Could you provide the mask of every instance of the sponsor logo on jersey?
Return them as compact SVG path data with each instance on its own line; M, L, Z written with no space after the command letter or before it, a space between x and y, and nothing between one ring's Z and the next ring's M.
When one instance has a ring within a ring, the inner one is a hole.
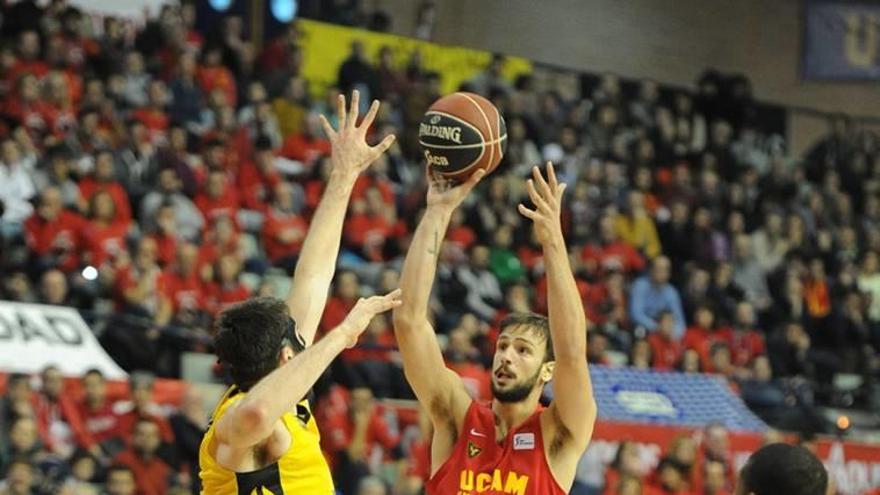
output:
M467 447L468 457L473 458L479 455L482 451L483 450L472 442L469 441Z
M535 438L534 433L519 433L514 435L513 442L513 450L533 450L535 447Z
M496 468L492 473L476 473L472 470L462 470L460 473L460 486L457 495L470 495L483 493L487 492L520 495L525 495L529 480L529 476L520 474L513 471L508 471L505 473Z

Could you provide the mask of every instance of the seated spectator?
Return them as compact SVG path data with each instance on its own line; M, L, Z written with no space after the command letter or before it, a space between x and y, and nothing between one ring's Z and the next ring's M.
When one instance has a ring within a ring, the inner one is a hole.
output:
M273 190L274 199L267 210L262 229L262 238L267 257L274 266L283 267L289 272L293 271L308 228L307 222L295 209L293 197L293 190L288 182L279 182Z
M209 417L203 406L204 397L196 386L189 385L182 396L179 411L170 417L169 421L174 434L175 442L176 458L180 464L190 467L189 475L191 482L191 492L196 493L200 485L199 478L199 452L202 438L207 429Z
M216 314L224 308L232 304L248 299L251 293L239 280L242 269L241 263L235 255L223 254L215 263L213 281L207 284L205 289L206 305L207 311L212 314Z
M635 369L647 370L651 369L652 362L651 347L649 343L646 339L638 339L633 342L630 352L628 363L629 366Z
M484 320L491 321L495 318L497 310L503 300L503 294L497 279L488 268L490 251L485 245L475 245L471 250L469 263L458 267L455 274L467 292L466 299L468 309Z
M81 231L84 249L83 262L100 269L110 267L127 251L126 240L131 225L130 220L117 220L116 207L109 191L97 191L92 197L89 205L87 219Z
M733 239L733 256L732 260L733 282L744 291L745 298L757 311L762 312L769 308L772 302L764 269L758 260L753 254L750 237L744 234L738 234Z
M84 225L83 219L75 213L63 209L60 191L54 187L50 187L41 192L39 205L35 212L25 223L25 235L28 247L38 267L45 268L57 267L66 273L70 272L78 268L80 260L81 232Z
M703 485L703 495L733 495L726 476L726 468L723 463L714 461L709 461L704 464Z
M601 271L619 270L628 275L640 272L645 268L645 260L634 247L628 243L620 240L612 217L604 216L599 221L599 231L601 238L601 244L597 246L588 244L584 249L582 255L585 262L595 261Z
M605 484L601 495L614 495L619 494L623 478L630 477L640 480L643 474L639 457L638 446L635 442L629 441L622 441L618 446L615 456L611 463L607 466L604 476Z
M387 239L395 235L396 214L387 214L395 208L385 205L378 189L372 188L367 191L366 200L355 200L351 202L350 215L345 223L343 233L346 247L363 260L369 262L383 261L382 249Z
M376 472L382 462L400 457L398 449L399 437L394 424L388 421L394 418L381 406L376 403L369 388L359 387L352 390L348 410L328 420L324 427L334 454L338 460L336 485L345 493L353 493L361 479Z
M680 359L682 351L681 342L674 336L675 319L671 311L663 311L657 317L658 325L657 330L648 335L647 339L651 347L651 353L653 357L652 368L663 371L669 371L674 370Z
M74 399L70 394L64 392L63 385L63 377L59 369L54 366L48 366L41 373L42 386L35 400L35 416L42 441L48 450L55 454L65 458L69 457L77 447L88 449L95 449L95 440L88 432Z
M670 271L670 263L668 258L661 256L652 260L650 271L648 275L644 275L635 281L632 285L630 301L630 313L634 323L649 332L657 330L657 317L664 310L672 312L675 322L674 333L675 339L681 339L685 330L685 320L681 301L677 289L669 283Z
M100 448L90 450L93 455L99 456L103 453L100 447L106 445L111 452L114 447L109 442L119 437L117 416L113 409L113 405L107 396L106 380L103 374L98 369L89 369L83 376L81 381L84 392L84 398L78 403L78 412L84 423L86 431Z
M763 334L756 327L757 322L753 307L750 303L744 301L737 304L735 319L732 326L716 332L717 340L725 342L729 348L731 353L732 364L736 367L742 368L750 365L753 359L765 353L765 343Z
M11 138L0 139L0 202L3 206L3 211L0 217L4 226L0 232L0 238L9 237L20 235L25 221L30 217L33 211L31 200L36 196L37 192L33 179L36 162L36 157L32 150L22 154L22 148L17 141Z
M136 495L136 490L138 489L132 469L123 464L118 464L107 467L105 485L106 495Z
M174 440L173 432L167 421L160 413L159 406L153 402L154 384L154 377L147 373L139 372L129 375L129 390L131 399L130 403L119 403L113 406L119 412L117 420L118 432L126 441L130 441L135 427L140 421L146 421L151 423L156 427L160 442L171 444Z
M197 123L200 119L200 110L204 104L203 97L203 92L196 80L196 73L197 67L195 55L184 51L179 57L175 78L169 82L169 89L171 93L171 101L169 105L169 115L173 121L184 124Z
M118 306L122 311L151 318L156 317L160 300L160 295L158 291L160 276L162 272L158 263L158 246L154 238L144 237L138 244L133 261L124 265L117 270L115 281L115 292Z
M351 271L338 271L335 282L333 286L333 293L327 302L322 318L320 327L322 332L328 331L339 325L354 306L360 296L360 289L359 280L357 274Z
M147 194L141 203L140 222L142 229L146 231L154 231L156 227L156 212L163 206L167 204L172 206L178 233L180 237L186 240L193 240L197 238L205 224L205 220L201 212L192 201L181 192L182 184L176 171L172 169L163 169L159 174L158 187Z
M632 246L649 259L653 259L661 254L661 245L654 222L648 215L644 205L644 198L641 193L633 191L629 193L628 201L624 212L615 217L615 227L621 240Z
M219 218L224 216L236 220L240 204L238 191L234 184L229 183L228 174L224 169L210 169L204 189L196 196L194 203L199 209L207 224L211 224Z
M95 152L94 174L79 181L79 187L82 200L85 204L90 203L94 195L100 191L107 191L111 196L115 209L114 222L127 222L131 220L132 216L128 195L121 183L116 179L115 170L114 153L110 150L105 149Z
M661 459L656 469L655 482L647 486L647 491L649 495L685 495L690 493L688 478L687 468L675 459L668 457Z
M33 417L20 416L9 424L10 428L8 433L9 443L3 445L0 449L0 469L6 469L17 459L25 461L35 465L54 456L46 450L40 439L37 423Z
M157 321L161 326L173 322L180 325L188 325L197 323L201 318L206 305L203 279L197 271L198 249L194 244L186 243L178 247L175 264L164 270L158 282L158 287L160 294L160 305L157 317Z
M167 140L167 132L169 125L169 118L166 109L169 99L166 84L160 80L153 80L149 82L148 91L148 99L147 104L135 109L131 114L132 118L141 121L147 129L150 142L156 145Z
M260 135L255 139L254 159L243 163L239 171L237 184L241 192L243 207L264 213L269 207L273 192L282 180L281 175L275 167L275 158L273 148L267 137Z
M737 370L732 363L731 352L728 344L722 341L717 341L710 346L709 365L707 372L721 375L727 378L733 378Z
M65 306L80 307L80 301L70 292L67 277L60 270L55 269L44 272L40 281L39 302L43 304L59 306Z
M481 363L482 357L478 348L472 344L472 336L466 329L459 327L449 332L449 340L444 355L446 365L460 376L469 395L476 400L485 401L492 400L490 374Z
M783 215L779 211L771 210L765 214L763 226L751 234L754 254L765 274L773 273L783 262L788 251L789 247L788 243L785 238L783 229L784 223Z
M610 361L607 353L609 346L609 341L608 337L597 329L593 329L587 333L588 342L587 351L588 352L587 359L590 364L593 364L606 366L610 364Z
M690 207L682 198L673 201L670 207L670 217L668 221L660 223L658 227L658 233L664 253L668 256L673 267L677 267L677 272L681 271L686 263L694 260L695 248L695 230L692 225Z
M133 424L131 447L114 458L114 464L121 465L127 467L133 475L138 495L164 495L168 492L169 480L173 473L170 467L158 457L158 450L161 444L161 438L158 425L150 419L140 418Z
M219 89L224 95L227 103L235 108L237 96L236 82L234 77L230 70L226 66L222 65L222 51L220 46L213 46L205 48L201 62L196 74L196 79L203 94L209 94Z
M98 459L87 452L82 450L77 450L69 460L70 472L60 487L60 494L73 493L87 495L99 495L98 489L95 483L97 479L99 463Z
M307 81L303 78L298 76L294 76L287 80L283 95L276 98L272 101L272 109L279 123L282 136L285 140L289 137L303 132L305 126L305 122L309 107L308 92L308 88Z
M355 347L346 350L341 354L342 360L347 370L349 383L363 384L371 389L377 397L383 398L392 396L403 377L401 368L393 363L393 355L396 351L397 345L387 319L379 315L373 319Z
M5 395L0 396L0 445L8 445L8 437L11 425L14 421L20 417L28 417L33 415L33 405L34 393L31 387L30 378L28 375L19 373L10 373L7 378Z
M526 273L523 265L512 249L513 243L513 233L512 228L508 225L502 225L495 231L493 245L490 250L489 261L489 268L496 277L502 286L507 286L513 283L524 280Z
M39 475L33 463L26 460L16 459L9 463L5 470L5 481L0 482L0 493L7 495L34 495L38 483Z

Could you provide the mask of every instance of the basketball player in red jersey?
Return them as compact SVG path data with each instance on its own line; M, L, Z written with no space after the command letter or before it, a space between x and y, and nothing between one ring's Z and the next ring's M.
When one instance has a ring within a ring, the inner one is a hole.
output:
M491 384L495 399L487 405L472 400L458 375L446 368L433 330L426 317L438 254L452 213L485 173L479 170L465 183L453 188L434 177L430 179L426 211L414 235L401 274L402 305L393 311L395 332L403 359L405 373L420 403L427 409L434 426L432 449L432 476L427 485L428 495L467 495L478 494L555 495L567 493L573 483L577 463L589 442L597 413L586 361L586 318L569 262L560 222L561 201L565 184L558 184L552 165L548 163L546 180L536 166L527 185L535 210L519 205L520 213L531 220L543 249L548 285L549 319L539 315L513 314L502 323L493 361ZM554 378L555 399L547 409L540 406L539 400L544 384Z

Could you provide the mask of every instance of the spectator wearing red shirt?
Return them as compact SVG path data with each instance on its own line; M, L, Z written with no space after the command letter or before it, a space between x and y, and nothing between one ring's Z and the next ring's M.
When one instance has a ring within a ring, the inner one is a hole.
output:
M168 492L169 484L169 479L173 472L169 466L158 457L157 453L161 443L158 424L148 419L138 419L134 426L131 447L117 456L113 462L127 467L132 471L137 489L136 495L164 495Z
M88 449L96 453L101 452L95 450L96 444L94 438L89 435L74 398L63 392L63 378L59 369L54 366L47 366L41 374L42 388L35 398L35 414L41 439L46 447L52 452L66 458L78 447Z
M603 216L599 222L601 245L587 245L584 249L582 255L585 262L595 261L602 271L620 270L629 275L642 271L645 267L645 260L632 245L620 240L613 218L609 216Z
M79 250L82 245L81 235L84 224L84 220L77 214L63 209L60 190L54 187L49 187L42 192L40 199L40 204L34 214L26 221L24 226L26 242L32 254L37 257L39 266L50 267L56 266L68 274L79 266Z
M221 47L217 46L206 48L203 55L202 63L197 72L197 80L203 94L209 94L219 89L224 95L226 102L233 107L236 107L237 95L236 82L232 73L226 66L222 65L222 54Z
M84 248L84 261L93 266L100 268L113 261L127 251L126 242L126 236L129 230L130 222L126 221L116 222L116 208L111 195L108 191L100 191L93 195L89 205L89 219L83 229L82 233Z
M289 159L299 161L309 168L322 156L330 154L330 142L325 138L318 118L316 114L310 113L305 117L305 129L301 132L295 132L284 138L279 155Z
M657 468L654 482L645 487L643 493L650 495L689 495L693 493L690 489L686 467L676 460L667 456L661 460Z
M134 429L138 422L143 420L150 422L157 426L160 441L169 444L174 442L173 430L168 422L160 413L158 406L153 402L154 384L154 377L147 373L140 372L131 374L129 378L129 387L131 402L127 405L129 409L125 412L119 414L117 422L119 435L126 440L131 440ZM113 407L123 410L127 404L117 404Z
M81 198L87 204L98 191L106 191L111 195L116 211L115 222L131 221L132 216L131 207L128 196L123 186L115 177L115 169L114 156L111 150L104 149L96 152L94 174L79 181L79 186Z
M653 358L652 363L652 368L663 371L670 371L675 369L680 359L682 351L681 342L676 339L674 333L675 320L671 311L662 311L657 317L658 323L657 330L649 334L647 338L651 348Z
M172 203L166 202L161 205L156 211L154 224L156 229L148 237L155 242L157 251L157 261L161 267L166 268L172 264L176 255L178 238L177 217Z
M51 109L49 105L40 98L38 79L33 74L25 73L17 78L15 91L8 94L2 105L3 112L23 125L31 136L40 137L49 132L50 127L49 120Z
M165 86L165 83L157 79L153 79L147 89L147 106L139 108L130 114L135 119L143 123L146 127L150 137L150 141L154 144L158 144L164 141L167 133L170 122L166 108L168 104L168 90Z
M17 49L17 56L14 63L5 77L9 81L14 81L26 74L31 74L41 80L49 71L49 66L40 56L41 49L40 42L40 36L36 31L30 30L20 32Z
M304 218L297 213L295 209L292 186L286 182L279 182L274 189L274 200L271 206L267 211L262 229L262 240L268 258L273 265L283 267L292 272L307 232L308 226Z
M250 297L250 291L238 280L241 273L241 262L235 255L225 254L217 260L214 270L214 281L207 286L206 291L208 313L215 314L227 306L245 300Z
M205 298L203 282L197 269L198 257L198 249L194 244L186 243L178 247L176 261L172 268L165 270L159 280L159 291L161 295L160 311L157 320L161 326L173 320L180 323L193 321L205 308Z
M305 193L305 204L307 211L307 215L311 215L317 207L324 190L325 185L329 179L331 170L330 165L330 160L329 156L325 156L318 159L316 166L311 170L311 176L306 182L304 187Z
M711 305L707 303L702 303L694 310L693 323L686 331L682 341L682 348L686 350L691 349L695 350L699 356L701 366L704 370L709 368L709 353L711 344L718 338L714 325L715 315Z
M362 477L378 472L378 468L383 462L400 457L399 452L399 434L394 424L388 422L388 411L376 404L371 389L359 386L351 391L349 408L347 412L330 419L323 428L330 440L330 445L334 453L338 458L338 472L339 487L343 493L355 493L354 489Z
M480 362L481 353L473 344L471 335L463 328L458 328L450 331L448 344L444 355L447 367L458 373L468 392L475 400L488 401L492 399L490 374Z
M152 237L143 237L139 243L133 261L117 269L114 288L117 304L117 308L125 312L146 316L153 320L157 315L161 296L158 291L159 281L162 272L157 262L158 258L158 245Z
M78 405L78 411L84 422L86 430L97 443L101 444L119 436L118 425L118 417L114 412L112 403L107 399L106 380L103 374L98 369L89 369L83 376L81 381L84 392L84 398Z
M623 479L629 477L633 477L638 480L642 478L641 466L641 462L639 458L639 446L633 441L623 440L618 446L617 451L613 460L606 469L604 477L605 483L602 495L617 495L620 491L620 485Z
M737 304L734 324L732 328L728 328L717 332L718 338L729 346L731 354L731 360L734 367L741 368L748 367L756 356L765 354L766 350L764 335L755 329L756 320L753 307L749 302L743 301Z
M215 168L210 170L204 190L195 198L194 202L201 212L208 224L212 223L218 218L224 216L236 220L239 207L239 197L237 189L228 181L228 173L224 170Z
M233 219L221 215L205 233L203 237L203 242L200 248L198 266L199 273L204 274L206 268L213 272L212 268L222 255L231 255L235 257L240 261L244 258L240 241L240 234L236 227Z
M358 277L354 272L348 271L342 271L337 274L333 296L328 299L321 322L321 330L325 332L339 325L348 313L354 306L359 296L360 287Z
M372 188L367 191L365 200L354 200L351 205L351 214L345 223L343 233L347 247L366 260L375 262L383 260L383 248L387 239L395 234L396 215L392 212L395 208L384 203L380 191L376 188Z
M246 208L257 211L264 212L268 209L272 193L282 180L281 174L274 168L274 152L268 138L261 136L256 139L255 145L254 160L243 163L239 171L237 184L242 196L242 205Z
M78 75L75 79L77 86L73 85L67 74L59 70L52 70L45 79L44 84L47 90L43 101L48 105L44 115L47 119L48 129L52 135L60 140L70 132L75 130L78 126L77 117L78 110L74 102L74 90L80 85Z

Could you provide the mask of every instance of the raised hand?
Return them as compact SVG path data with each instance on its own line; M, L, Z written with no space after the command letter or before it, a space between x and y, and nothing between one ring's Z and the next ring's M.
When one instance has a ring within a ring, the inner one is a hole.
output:
M334 129L323 115L319 115L322 126L332 146L331 161L331 174L342 174L348 178L355 178L392 145L395 139L395 135L388 135L378 144L374 146L367 145L366 135L377 114L380 105L378 100L374 100L359 126L357 123L359 110L359 93L356 89L352 95L348 112L346 108L346 98L341 93L338 97L338 130Z
M357 342L359 336L367 328L374 316L389 310L401 306L401 289L397 289L383 296L374 296L367 298L360 298L343 322L340 326L340 330L344 332L347 338L346 347L353 347Z
M547 167L547 181L537 166L533 168L533 178L527 181L527 189L530 198L536 209L530 209L521 203L518 206L519 213L532 220L538 241L542 244L562 240L561 215L561 209L562 199L566 184L558 183L552 163L548 162Z
M458 207L480 180L486 175L486 171L481 169L472 174L468 180L460 184L457 184L434 173L429 168L427 173L429 186L427 196L427 204L429 208L434 207L445 208L451 211Z

